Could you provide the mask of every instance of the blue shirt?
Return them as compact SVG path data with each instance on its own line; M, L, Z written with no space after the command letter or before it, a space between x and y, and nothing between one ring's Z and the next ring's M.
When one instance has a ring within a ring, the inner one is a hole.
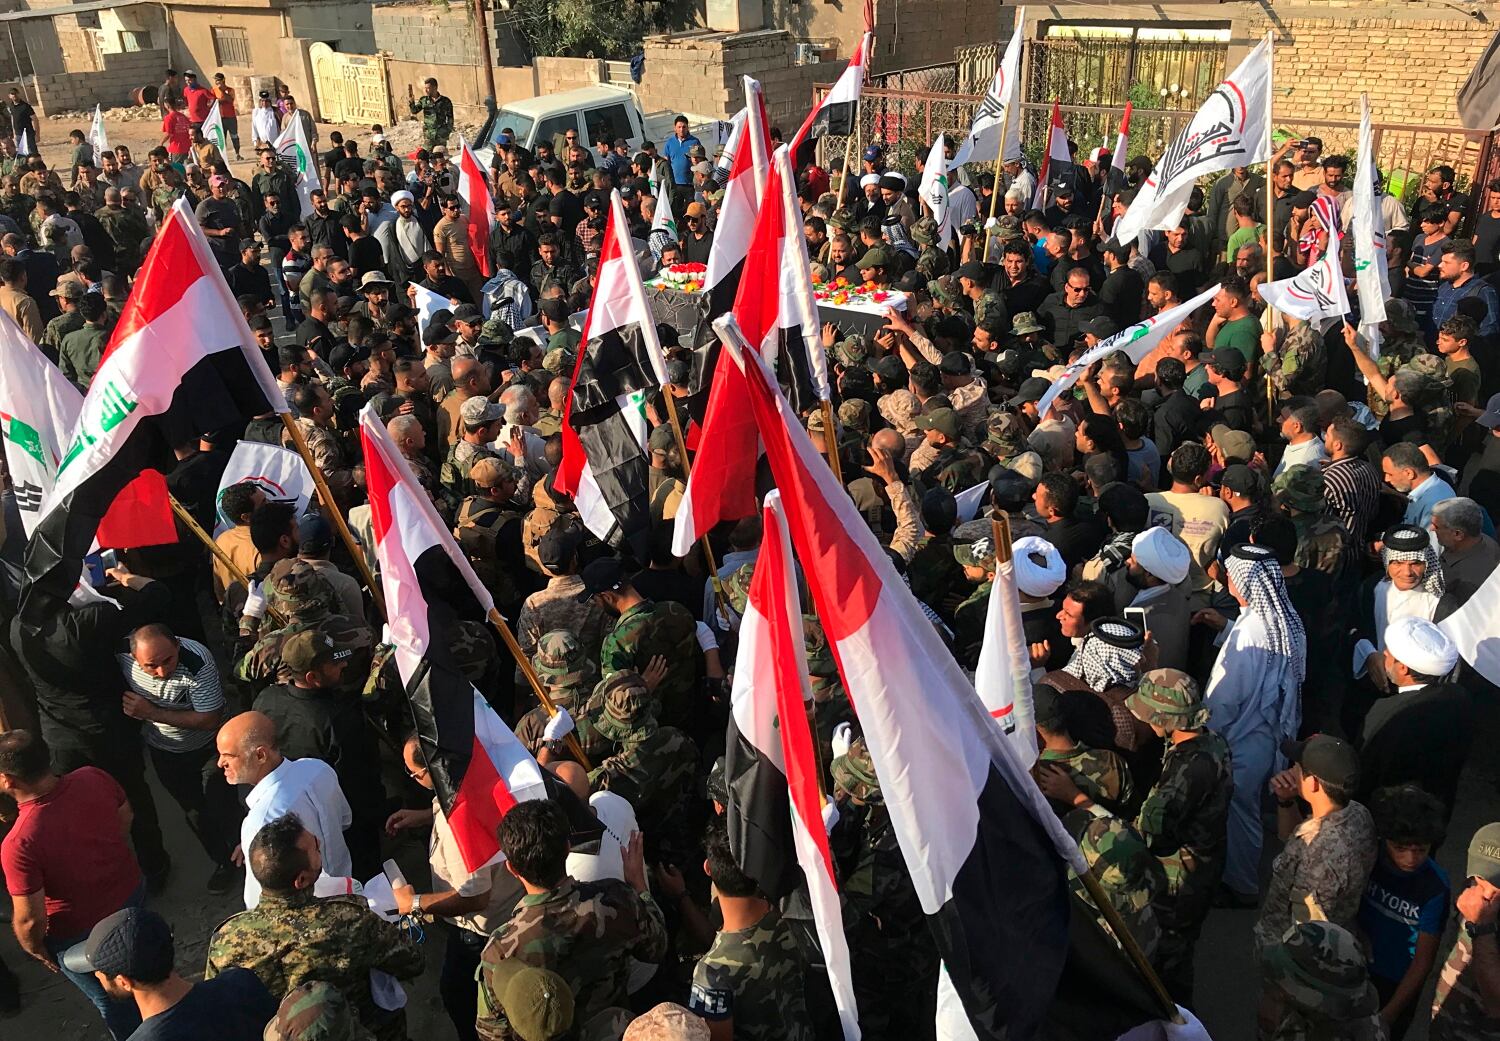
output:
M1358 924L1369 938L1371 954L1369 969L1373 976L1392 983L1400 981L1412 963L1419 934L1441 935L1445 927L1451 897L1449 878L1442 868L1430 857L1412 873L1400 872L1382 852L1374 866L1358 912Z
M1048 275L1057 261L1046 251L1045 240L1040 240L1033 245L1033 257L1034 265L1038 273L1044 277Z
M690 148L702 144L697 138L690 134L685 138L679 139L675 133L664 142L661 150L663 155L670 163L674 183L680 185L691 184L691 170L692 162L688 153Z
M1456 315L1459 301L1472 297L1480 298L1487 306L1487 313L1478 331L1483 336L1494 336L1500 329L1500 296L1490 284L1476 275L1472 275L1461 287L1445 281L1439 285L1432 311L1432 319L1434 327L1440 326L1443 322Z
M1430 473L1429 477L1414 487L1408 494L1408 503L1403 519L1404 523L1414 525L1426 530L1430 522L1434 506L1441 501L1455 497L1453 489L1436 473Z

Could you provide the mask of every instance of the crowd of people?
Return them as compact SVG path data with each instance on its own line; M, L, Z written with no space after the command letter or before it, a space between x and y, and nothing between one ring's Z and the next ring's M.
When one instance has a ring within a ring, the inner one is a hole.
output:
M12 139L0 141L0 307L85 391L156 227L179 197L190 202L332 496L304 515L253 481L219 487L236 441L291 443L275 412L178 446L167 486L218 545L214 556L191 535L104 561L106 601L59 605L34 635L15 616L25 536L9 487L1 552L13 719L0 738L0 792L12 800L0 853L19 948L87 996L114 1039L408 1037L402 985L439 961L439 998L458 1038L491 1041L837 1038L840 1026L805 897L771 902L731 848L724 752L737 635L763 532L757 516L715 528L712 561L670 550L689 467L667 422L667 396L694 396L695 342L662 325L669 384L645 395L652 537L645 559L601 543L557 484L566 406L610 207L619 191L644 273L710 255L726 178L681 116L663 145L565 139L525 148L500 127L490 177L495 210L486 266L474 252L449 155L454 108L432 79L410 100L426 145L408 157L331 132L308 212L270 145L286 119L309 119L285 90L261 93L252 118L258 170L245 182L201 132L213 99L239 152L233 89L169 72L160 92L164 139L141 170L123 148L96 158L79 133L64 171L42 160L30 107L11 91ZM1253 914L1260 1038L1398 1039L1419 1019L1442 1041L1500 1037L1500 824L1447 836L1475 725L1495 696L1440 624L1481 593L1500 559L1493 520L1500 505L1500 182L1473 207L1440 165L1407 202L1383 193L1392 294L1375 351L1347 323L1322 330L1268 311L1256 288L1321 258L1349 213L1348 162L1309 137L1282 146L1270 174L1238 169L1195 191L1181 226L1121 245L1107 231L1152 170L1143 154L1112 184L1106 152L1054 175L1042 210L1029 164L967 168L951 189L952 247L915 195L919 172L890 169L876 144L842 177L803 153L796 168L814 277L907 293L872 336L824 325L836 412L805 417L815 447L839 457L846 489L962 668L977 667L998 559L1012 558L1030 661L1038 760L1031 773L1177 1004L1193 1008L1196 940L1212 908ZM372 407L505 617L557 713L546 712L490 627L469 620L440 635L468 678L557 782L553 797L516 803L499 824L501 857L471 872L460 853L393 660L388 630L332 515L343 516L378 574L356 415ZM939 960L827 636L809 606L803 619L829 826L864 1037L932 1037ZM1116 352L1040 413L1042 398L1071 358L1216 282L1219 292L1138 365ZM172 924L148 906L172 878L244 904L210 934L205 964L182 976ZM392 876L386 858L424 834L428 870ZM1433 857L1443 842L1467 843L1466 876L1451 880ZM199 848L165 848L160 815L181 813ZM652 226L658 199L671 198L680 234ZM419 321L418 288L449 304ZM1013 545L998 547L992 519L1004 511ZM0 1005L20 1000L6 970Z

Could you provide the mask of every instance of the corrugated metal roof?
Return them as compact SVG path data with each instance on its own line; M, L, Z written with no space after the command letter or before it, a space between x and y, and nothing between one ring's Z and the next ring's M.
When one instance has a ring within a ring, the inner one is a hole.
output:
M150 2L152 0L89 0L89 2L70 4L62 4L50 7L32 8L0 13L0 22L11 22L31 20L120 8Z

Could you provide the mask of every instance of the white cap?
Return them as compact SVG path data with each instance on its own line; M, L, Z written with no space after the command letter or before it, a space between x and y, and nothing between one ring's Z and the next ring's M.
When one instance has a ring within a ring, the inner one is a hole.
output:
M1152 526L1137 534L1132 541L1132 554L1143 569L1168 585L1176 585L1188 577L1191 561L1191 552L1182 540L1173 535L1169 529L1159 526Z
M1412 671L1428 677L1443 677L1452 671L1458 662L1459 654L1450 637L1436 624L1417 616L1405 616L1390 622L1385 631L1385 647L1395 659Z
M1012 549L1014 570L1018 587L1021 592L1033 597L1049 597L1063 584L1067 577L1067 568L1060 553L1052 543L1037 536L1026 536L1014 542Z

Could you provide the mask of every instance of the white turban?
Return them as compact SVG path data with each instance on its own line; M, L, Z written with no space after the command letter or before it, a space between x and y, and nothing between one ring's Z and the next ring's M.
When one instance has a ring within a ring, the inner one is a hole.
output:
M1132 554L1143 569L1168 585L1176 586L1186 578L1190 570L1191 556L1189 548L1166 527L1152 526L1135 535L1132 542Z
M870 186L878 186L880 179L880 175L873 173L863 175L860 179L860 187L863 188Z
M1066 580L1067 568L1058 550L1049 542L1037 536L1027 536L1015 541L1013 545L1014 572L1019 590L1026 595L1039 598L1051 596Z
M1456 647L1448 635L1436 624L1418 616L1403 616L1391 622L1385 630L1385 647L1396 660L1412 671L1428 677L1444 677L1455 668L1459 657Z
M403 200L415 203L415 199L412 192L405 190L400 190L392 194L391 199L392 206Z

